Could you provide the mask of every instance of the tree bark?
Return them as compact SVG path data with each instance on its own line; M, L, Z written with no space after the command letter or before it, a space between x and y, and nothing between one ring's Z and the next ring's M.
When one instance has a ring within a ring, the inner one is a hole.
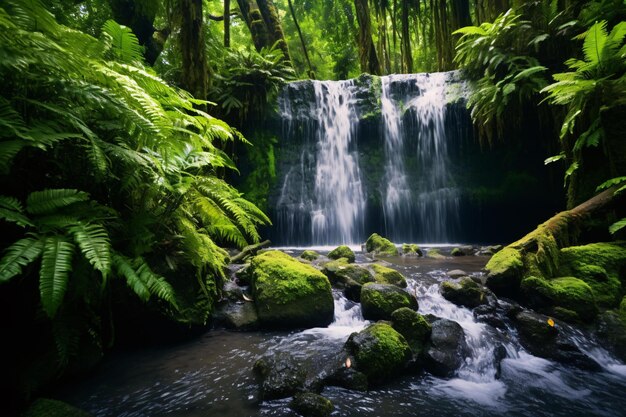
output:
M237 0L242 16L249 29L256 50L259 51L264 47L271 46L268 31L257 4L252 0Z
M274 3L272 0L257 0L257 4L262 16L268 31L270 41L272 45L277 44L278 47L283 53L285 60L290 62L291 59L289 51L278 12Z
M224 0L224 46L227 48L231 47L230 46L230 0Z
M403 65L403 71L406 73L413 73L413 61L411 47L410 36L409 13L409 5L407 1L402 1L401 12L401 20L402 28L401 41L402 45Z
M190 92L195 98L205 100L207 97L207 93L209 85L209 70L206 58L202 8L202 0L179 0L180 13L181 19L180 42L182 57L182 70L181 83L184 89Z
M374 75L381 75L380 65L373 41L372 36L370 14L368 2L367 0L355 0L355 7L359 28L358 43L361 69L363 72L367 72Z

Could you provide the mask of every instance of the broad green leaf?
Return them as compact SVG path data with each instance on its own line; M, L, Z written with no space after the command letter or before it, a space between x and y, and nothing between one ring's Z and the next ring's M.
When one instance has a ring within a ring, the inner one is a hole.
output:
M609 231L611 234L615 234L616 233L620 230L626 227L626 218L624 218L615 223L614 223L609 227Z
M72 259L74 251L74 247L64 236L53 236L45 239L41 266L39 287L42 306L44 310L49 317L54 317L63 300L65 293L67 289L69 274L72 268Z

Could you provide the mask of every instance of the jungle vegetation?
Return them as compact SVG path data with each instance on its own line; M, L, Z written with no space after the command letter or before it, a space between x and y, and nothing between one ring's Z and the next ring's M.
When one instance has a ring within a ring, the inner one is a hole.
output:
M345 79L366 72L376 75L461 69L473 86L469 107L480 138L486 144L520 134L517 128L525 123L541 123L558 154L546 161L562 164L570 208L607 186L626 192L626 147L623 134L626 93L626 1L617 0L582 1L434 0L223 0L6 0L0 3L0 231L0 315L9 352L2 360L8 375L3 381L17 408L51 382L89 368L117 342L127 311L146 312L187 328L208 323L230 257L225 248L242 248L261 239L257 228L271 223L263 211L268 184L273 178L276 139L262 129L282 84L295 79ZM230 180L237 176L236 162L244 158L251 166L237 191ZM622 234L626 219L616 219L610 233Z

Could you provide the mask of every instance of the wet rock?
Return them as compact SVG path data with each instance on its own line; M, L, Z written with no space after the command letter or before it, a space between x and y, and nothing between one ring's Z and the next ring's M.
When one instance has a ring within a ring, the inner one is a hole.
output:
M468 277L462 279L459 283L455 283L448 281L446 281L440 286L443 297L455 304L471 308L488 303L488 295L485 289Z
M469 256L474 254L474 249L473 247L469 245L465 245L465 246L456 247L452 249L450 254L457 257L460 256Z
M442 377L450 377L460 368L468 354L468 349L463 329L459 324L453 321L445 319L440 319L432 322L432 330L430 340L425 353L425 369L434 375Z
M355 263L355 254L347 245L343 245L336 248L328 253L328 258L336 260L341 258L345 258L348 263Z
M401 273L394 269L378 264L372 264L371 267L374 273L374 278L376 282L383 284L390 284L405 288L407 287L407 283L405 277Z
M322 273L326 275L334 286L340 289L344 289L345 296L352 301L359 302L362 284L376 281L368 269L353 264L349 264L343 259L338 260L325 263L322 269Z
M361 300L363 317L368 320L381 320L390 319L393 312L399 308L406 307L416 310L418 309L418 304L416 299L413 295L394 285L384 284L367 283L362 287L361 294Z
M376 384L387 380L402 373L405 367L411 358L411 350L405 338L387 323L380 322L371 325L358 333L353 333L345 344L346 348L355 358L354 368L366 375L370 384Z
M368 390L368 381L367 376L363 373L358 371L353 367L348 368L344 366L341 366L325 380L326 385L336 386L351 390L360 391L364 392Z
M408 256L416 256L420 257L424 255L421 249L418 245L414 244L403 244L402 247L402 254Z
M214 315L215 321L227 328L232 329L245 331L259 329L259 320L255 306L252 302L241 301L239 302L233 302L221 303L218 307Z
M501 373L501 362L508 356L507 353L506 348L501 344L494 348L494 360L496 371L495 377L496 379L500 379Z
M265 326L284 328L315 327L326 326L332 322L334 314L334 303L330 284L326 276L312 266L304 264L284 253L279 251L268 251L252 259L249 271L252 281L253 296L260 322Z
M244 289L233 281L225 281L222 291L222 298L234 302L243 300Z
M411 309L406 307L403 307L393 312L391 316L393 328L401 334L406 340L413 352L414 356L420 355L424 349L425 344L430 336L432 328L426 319L422 315Z
M474 308L472 312L476 320L490 325L493 327L501 329L506 329L506 326L503 320L498 315L495 305L485 304Z
M521 311L514 316L514 322L519 332L521 344L532 354L541 357L576 366L583 369L594 370L600 370L599 364L585 354L577 347L575 343L559 330L561 327L561 323L556 323L550 317L527 311Z
M330 400L320 395L313 393L307 392L305 393L297 394L288 406L299 414L304 417L326 417L330 416L334 409L334 406Z
M428 250L426 256L427 258L436 259L445 259L446 257L441 253L439 249L433 248Z
M377 255L396 256L398 255L398 251L394 244L388 240L379 235L375 233L366 240L365 246L366 252L371 253Z
M260 400L270 400L290 397L303 390L306 378L306 373L302 366L289 354L284 352L280 352L271 356L262 358L255 362L253 369L260 379Z
M22 415L22 417L92 417L92 414L61 401L43 398L39 398L33 402L30 406Z
M469 275L464 271L459 269L454 269L456 270L451 270L446 273L448 277L455 279L465 277Z
M626 363L626 323L620 319L620 315L614 311L608 311L598 316L596 331L598 338L603 341L605 346L618 358Z
M311 262L314 261L320 257L320 255L316 252L312 250L304 250L300 256L301 258Z

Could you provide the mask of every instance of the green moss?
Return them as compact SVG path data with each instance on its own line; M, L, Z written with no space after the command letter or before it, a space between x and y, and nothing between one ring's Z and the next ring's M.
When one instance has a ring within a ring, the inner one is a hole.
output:
M391 316L393 323L393 328L401 334L407 341L415 354L419 354L424 350L424 345L427 341L432 331L432 327L422 315L411 309L406 307L404 307L394 311Z
M442 282L441 289L442 295L448 300L458 305L462 305L471 308L487 303L485 294L482 288L470 278L463 278L460 282L456 283L448 281Z
M328 262L323 265L322 272L334 283L341 283L345 285L349 281L353 281L359 284L363 284L369 282L373 282L374 278L368 270L359 266L347 263L346 258L341 258L334 261Z
M560 250L560 275L574 276L584 281L591 286L599 306L610 308L616 307L619 303L623 292L623 288L620 278L620 274L626 266L626 248L623 243L595 243L582 246L568 247Z
M21 417L90 417L91 414L70 405L61 401L49 399L41 398L35 401L26 411Z
M523 280L521 284L522 291L532 300L541 300L540 303L548 303L554 306L563 308L575 312L581 320L587 321L591 320L598 314L598 310L593 292L590 286L580 279L573 277L565 277L548 280L536 277L528 277Z
M416 244L403 244L402 247L402 253L406 255L414 255L421 256L424 254L423 253L420 247Z
M353 263L355 260L355 255L354 253L348 246L342 245L329 252L328 257L331 259L335 259L346 258L349 263Z
M486 266L487 271L492 274L500 274L512 271L519 271L523 266L522 257L520 251L511 247L505 247L490 259Z
M367 240L365 245L367 253L372 253L380 255L394 256L398 255L398 251L394 244L376 233L373 233Z
M278 251L268 251L252 259L250 266L253 292L260 320L265 323L278 326L289 325L307 325L313 323L332 321L334 306L330 284L326 276L312 266L299 262L285 253ZM316 320L315 313L320 316Z
M406 307L417 309L418 305L416 299L410 294L394 285L387 284L367 283L362 288L360 297L362 306L363 316L367 319L375 320L384 319L390 319L393 312L399 308Z
M304 250L300 256L301 258L309 261L313 261L319 258L320 255L316 252L311 250Z
M374 278L376 282L386 284L390 284L398 286L403 288L407 287L407 283L405 277L399 272L391 268L389 268L379 264L372 264L371 267L374 273Z
M427 251L426 257L433 259L443 259L446 257L442 254L441 254L440 250L435 248L432 248Z
M357 348L354 352L357 368L369 377L367 378L375 381L388 379L397 373L410 356L410 348L405 338L388 324L384 323L376 323L368 327L361 332L361 336L365 339L364 343L359 343Z
M454 256L465 256L465 253L458 248L453 248L451 252L451 255Z

